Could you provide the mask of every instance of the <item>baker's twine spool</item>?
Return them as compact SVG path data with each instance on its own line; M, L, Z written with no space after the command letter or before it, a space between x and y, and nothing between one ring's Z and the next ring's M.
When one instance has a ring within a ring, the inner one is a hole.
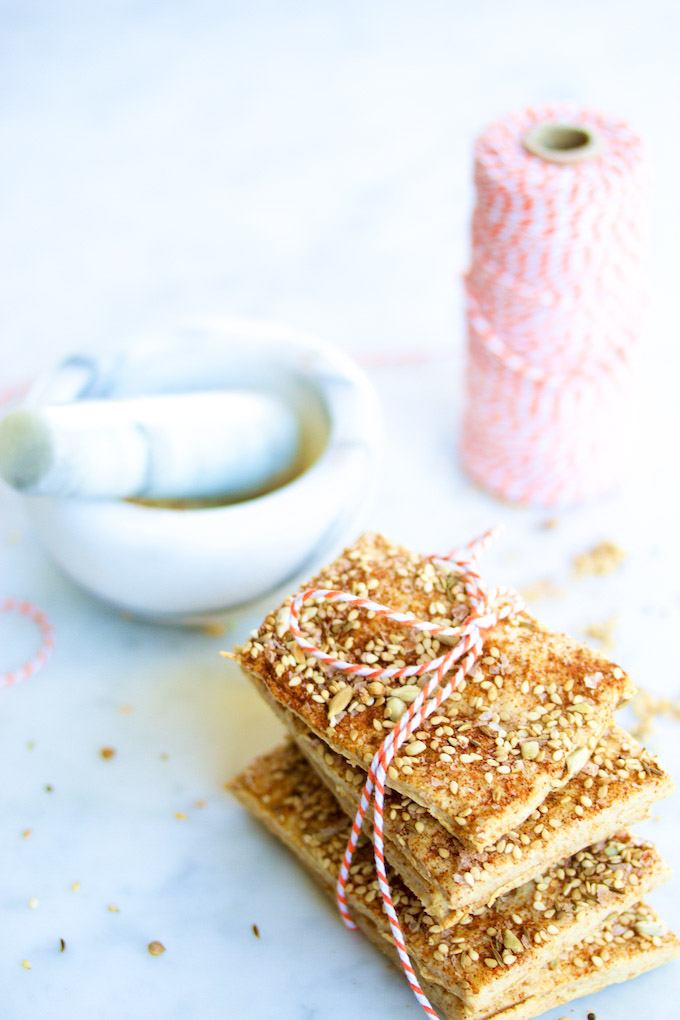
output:
M610 491L622 475L627 452L625 435L630 422L633 353L641 335L644 315L645 195L648 174L641 141L627 125L588 110L543 105L499 120L482 132L475 145L476 201L472 224L471 263L466 279L468 351L461 447L463 465L471 477L490 492L514 502L542 505L575 504Z
M383 827L384 799L387 770L400 747L442 703L450 697L462 678L473 672L482 650L484 632L508 616L521 611L523 604L516 592L503 588L486 590L475 568L477 558L499 531L492 529L464 548L434 559L450 563L460 571L470 606L469 615L459 627L444 627L394 610L377 602L333 589L308 589L298 594L291 605L289 628L299 646L327 666L349 675L375 680L396 680L434 674L380 746L371 763L342 863L336 889L338 908L346 927L355 929L346 901L345 889L354 852L361 832L364 816L373 800L373 841L376 872L384 907L399 958L412 991L427 1015L436 1019L437 1015L423 991L410 960L392 898L385 868ZM343 603L371 612L378 616L455 644L446 653L419 665L400 668L378 668L338 659L311 643L302 633L299 614L306 602L318 600ZM446 675L457 662L457 667L452 677L447 680Z

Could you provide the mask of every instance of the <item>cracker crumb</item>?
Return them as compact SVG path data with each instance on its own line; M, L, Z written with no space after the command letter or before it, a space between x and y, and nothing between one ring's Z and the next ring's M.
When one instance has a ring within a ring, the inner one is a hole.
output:
M607 653L613 651L614 645L614 636L619 620L618 613L598 622L592 622L583 628L585 636L599 641L603 652Z
M667 698L658 698L640 687L637 695L630 705L639 723L630 728L631 733L637 740L644 741L654 730L654 722L657 717L662 717L676 721L680 721L680 699L674 702Z
M550 578L539 578L520 589L520 593L525 601L530 602L537 601L543 599L560 597L564 595L564 589L558 585Z
M153 956L160 956L166 951L164 946L161 942L157 941L153 941L148 944L148 952Z
M226 633L226 626L223 622L216 620L204 622L199 628L204 636L212 638L221 637Z
M576 555L573 559L573 575L577 578L588 576L599 576L611 573L620 567L627 557L627 553L619 546L612 541L604 540L585 552Z

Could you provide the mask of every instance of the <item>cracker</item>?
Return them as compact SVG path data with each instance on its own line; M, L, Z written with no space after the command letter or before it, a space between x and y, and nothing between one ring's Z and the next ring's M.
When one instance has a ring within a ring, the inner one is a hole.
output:
M445 927L456 922L463 913L491 904L496 897L537 876L558 861L628 825L647 816L652 803L672 793L674 783L655 758L622 729L613 725L599 742L589 763L565 786L549 795L521 826L506 834L494 847L484 851L469 851L420 805L396 792L388 791L385 798L384 829L390 863L423 904L429 914ZM366 774L333 751L291 713L286 713L286 722L300 749L350 817L355 815ZM370 830L372 815L369 811L363 823Z
M513 988L512 995L513 1002L491 1014L487 1013L483 1020L528 1020L585 995L591 995L612 984L627 981L666 963L680 955L680 943L673 934L668 932L655 943L651 937L639 935L637 925L657 925L660 931L666 928L657 915L647 904L640 903L621 915L612 915L594 936L572 948L533 980ZM459 998L437 984L428 982L418 974L421 987L442 1020L482 1020L480 1014L466 1008ZM396 950L382 934L373 918L353 912L355 923L376 947L400 967ZM324 891L333 899L333 885L321 882ZM593 963L594 956L603 962Z
M625 673L608 659L569 637L552 632L524 612L487 631L478 668L402 748L389 770L388 785L422 805L465 845L478 850L495 844L505 833L521 824L552 790L566 783L587 761L616 708L630 699L635 691ZM415 684L395 682L386 690L382 682L350 678L304 654L287 628L289 598L280 610L270 613L254 636L236 651L241 666L273 707L285 706L349 761L366 768L395 721L390 717L403 689ZM413 553L376 535L364 535L308 586L342 589L441 625L458 626L471 608L459 574L453 566ZM347 605L320 602L303 610L302 625L310 640L338 658L384 667L419 664L446 650L437 639ZM350 684L353 695L336 715L328 715L334 697Z
M461 1001L472 1015L484 1016L500 1009L508 1000L512 988L531 979L554 958L596 931L610 914L630 910L640 897L666 879L669 871L651 844L641 842L625 831L617 834L616 847L620 863L610 865L609 841L585 849L541 877L498 899L493 908L464 917L460 923L444 931L423 911L422 906L397 876L391 873L392 895L409 949L425 979L446 989ZM235 795L307 864L324 882L335 879L350 828L343 811L294 745L286 745L255 761L231 784ZM357 849L345 892L355 912L372 920L389 940L370 848L365 844Z

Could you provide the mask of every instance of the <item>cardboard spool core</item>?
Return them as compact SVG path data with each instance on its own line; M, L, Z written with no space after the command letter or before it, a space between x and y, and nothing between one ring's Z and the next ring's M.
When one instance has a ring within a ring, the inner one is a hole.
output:
M603 140L597 132L581 125L557 123L544 123L535 125L524 136L523 145L532 154L547 161L562 164L569 164L587 161L598 156L603 147Z

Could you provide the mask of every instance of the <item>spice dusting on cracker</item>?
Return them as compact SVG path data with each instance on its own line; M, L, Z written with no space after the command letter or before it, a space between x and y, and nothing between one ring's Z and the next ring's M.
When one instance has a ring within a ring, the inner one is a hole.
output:
M611 573L620 567L627 558L627 553L619 546L610 540L605 540L586 551L575 556L573 560L573 575L577 578L588 576L599 576Z
M403 744L388 768L388 782L440 814L452 833L474 848L488 846L529 815L553 787L567 781L586 762L613 711L632 696L633 687L621 669L593 650L549 629L521 610L487 633L477 665L450 696ZM421 669L442 653L453 639L409 628L365 608L321 600L302 605L299 618L304 636L336 661L359 662L370 674L364 677L339 672L301 649L290 630L290 597L237 651L242 667L274 710L289 709L352 762L366 766L427 681L425 676L377 677L379 670ZM460 627L471 608L461 570L452 562L436 561L369 534L350 547L311 582L312 587L348 593L359 600L368 599L438 628ZM602 679L592 687L585 678L598 675ZM522 744L531 742L522 756Z
M482 583L479 596L490 619L455 687L413 719L412 705L421 694L430 665L462 640L474 593L465 559L447 561L410 552L377 535L365 535L264 621L236 653L243 670L289 731L289 742L256 760L227 787L296 854L330 894L336 888L343 919L384 949L391 940L386 914L411 987L422 1006L429 998L440 1017L491 1015L521 1001L526 1019L612 981L623 964L631 977L680 954L680 943L641 899L668 878L669 869L652 844L636 837L626 826L647 815L652 802L671 792L672 782L653 757L611 721L614 710L630 701L635 688L607 655L543 626L504 588L487 607ZM611 542L603 542L574 559L575 576L606 574L620 566L626 554ZM362 834L366 771L382 744L387 788ZM616 618L592 624L588 634L604 645L613 638ZM545 578L525 597L548 597L562 592ZM384 884L389 882L394 919L383 907ZM397 729L396 752L384 741ZM352 828L359 796L362 808ZM422 989L412 975L423 973Z

